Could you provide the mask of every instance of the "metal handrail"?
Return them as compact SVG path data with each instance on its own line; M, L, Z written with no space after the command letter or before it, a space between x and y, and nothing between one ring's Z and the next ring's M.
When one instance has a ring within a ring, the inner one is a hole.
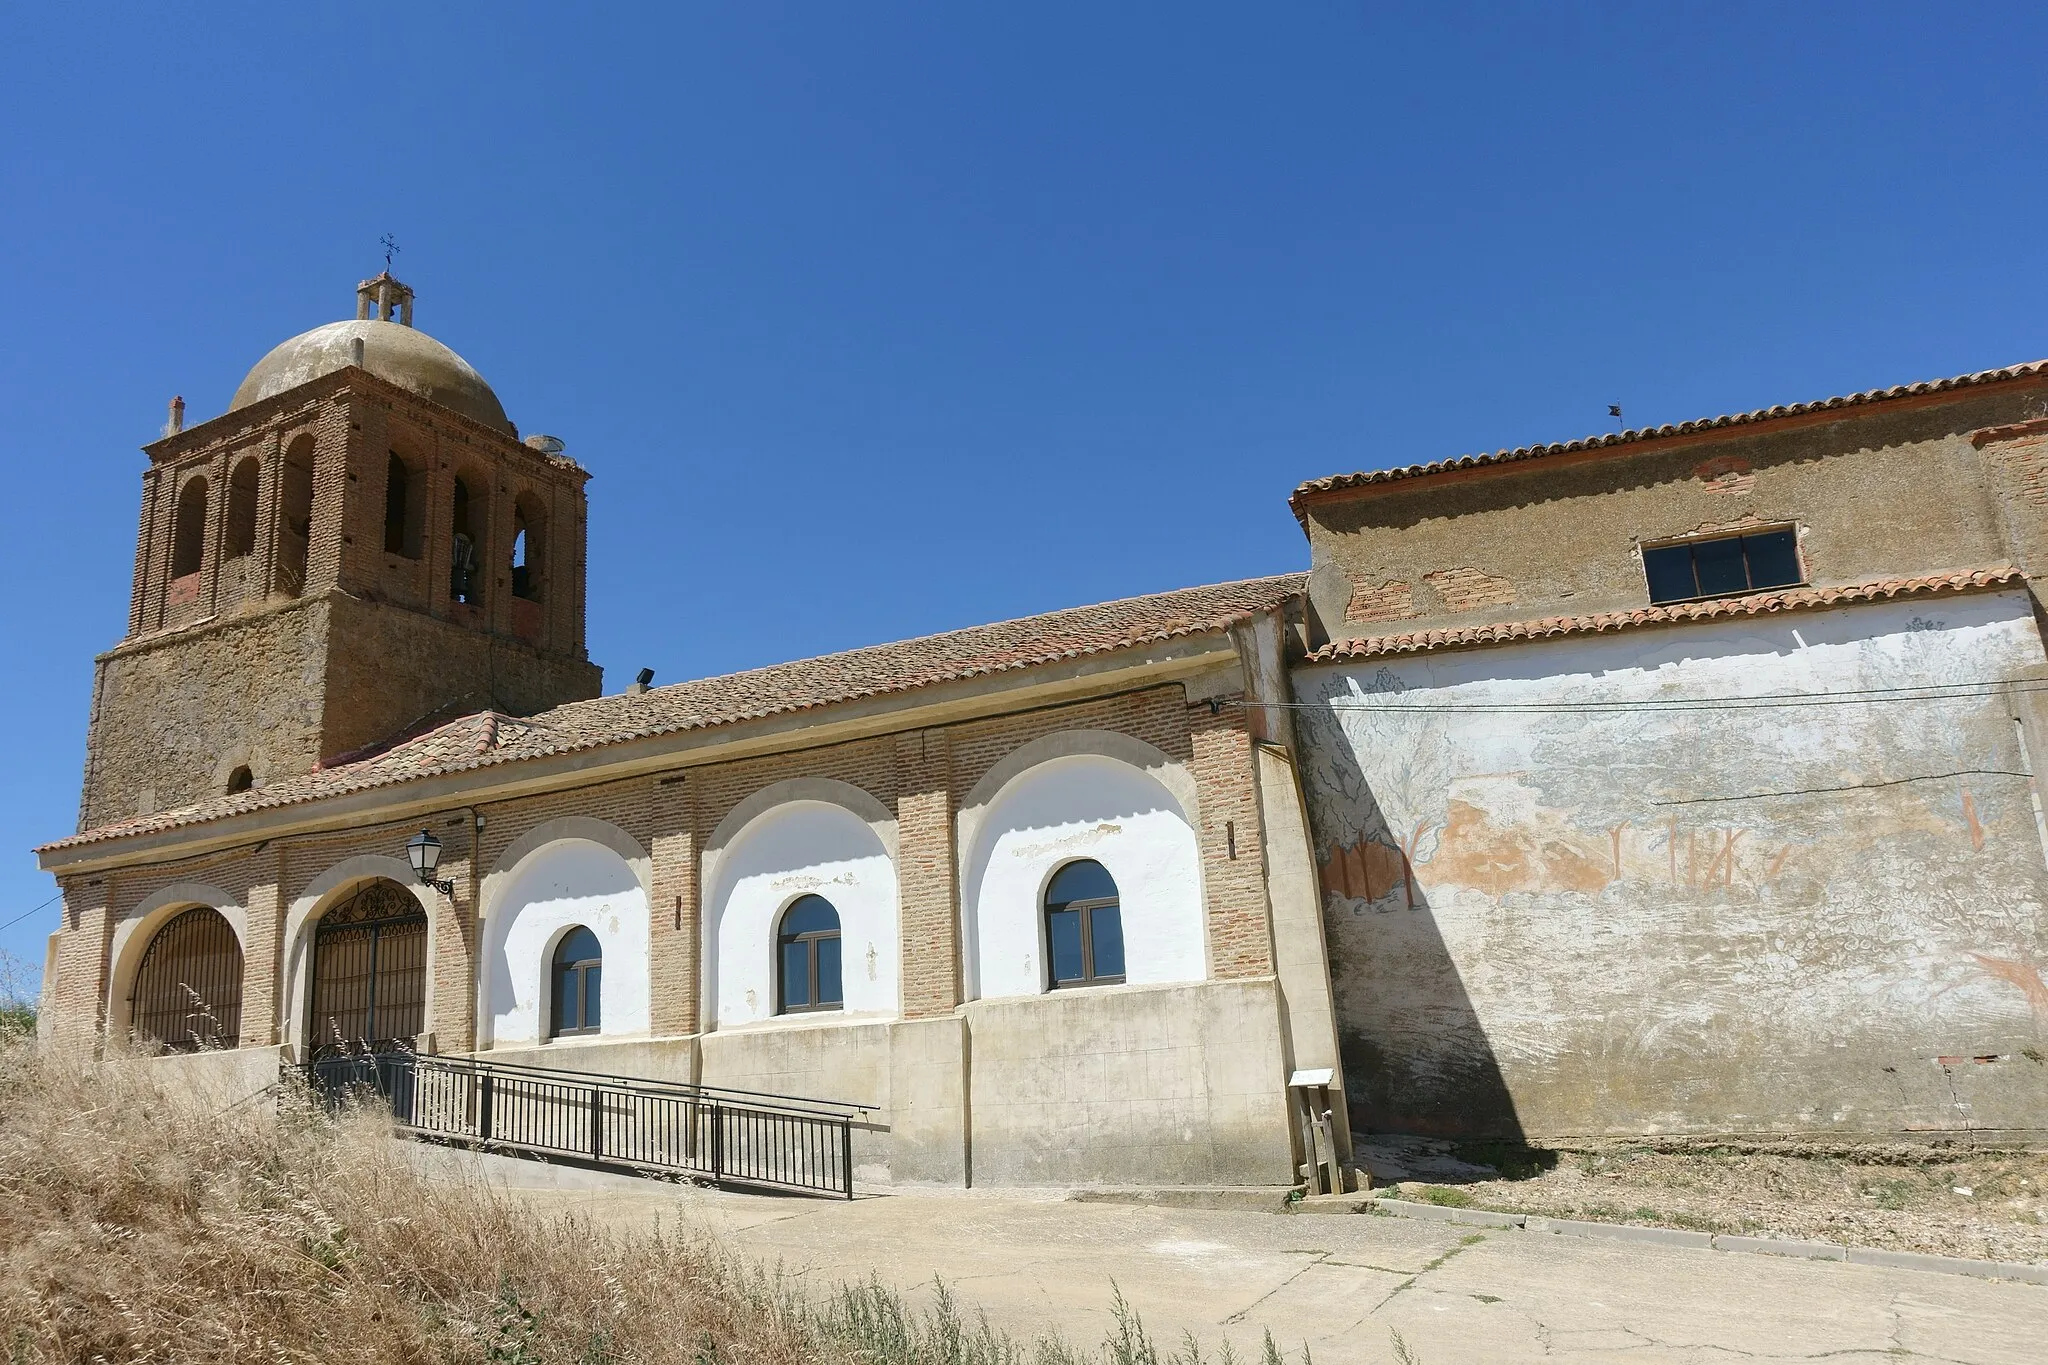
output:
M620 1074L544 1067L464 1056L435 1054L432 1059L435 1063L455 1067L481 1067L497 1072L530 1074L549 1079L574 1077L603 1083L609 1087L704 1096L731 1096L734 1102L757 1105L767 1102L807 1106L813 1109L846 1111L875 1112L879 1106L858 1102L778 1094Z
M373 1093L390 1107L398 1129L410 1137L470 1144L521 1155L578 1160L642 1172L852 1196L852 1132L856 1113L867 1113L871 1106L457 1057L366 1051L287 1067L333 1104L349 1093Z

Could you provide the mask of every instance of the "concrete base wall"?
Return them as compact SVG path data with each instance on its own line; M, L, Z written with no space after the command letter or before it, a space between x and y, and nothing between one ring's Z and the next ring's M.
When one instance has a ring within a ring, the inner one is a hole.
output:
M275 1047L254 1047L156 1057L141 1061L168 1085L185 1087L201 1102L218 1109L245 1102L278 1082L282 1049Z
M703 1085L870 1105L872 1109L854 1132L853 1152L856 1180L885 1184L894 1180L892 1161L896 1146L890 1126L892 1034L896 1026L886 1021L815 1024L807 1023L715 1032L700 1038Z
M559 1043L536 1046L498 1048L474 1054L483 1061L616 1076L624 1076L686 1085L696 1083L697 1039L689 1037L617 1042L604 1041Z
M810 1021L638 1042L554 1044L481 1053L484 1060L682 1082L871 1106L854 1131L855 1178L866 1184L1010 1185L1291 1184L1293 1180L1278 993L1272 980L1061 992L1031 999L973 1002L952 1016L920 1021Z
M1293 1182L1277 987L1270 979L1137 989L1057 992L1031 999L974 1002L965 1009L972 1050L971 1076L973 1181L989 1185L1156 1184L1284 1184Z

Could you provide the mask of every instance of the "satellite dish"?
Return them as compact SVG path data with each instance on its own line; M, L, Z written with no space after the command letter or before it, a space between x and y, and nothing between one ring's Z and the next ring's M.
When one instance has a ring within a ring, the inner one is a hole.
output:
M545 455L559 455L566 449L565 442L560 438L552 435L534 434L526 437L523 444Z

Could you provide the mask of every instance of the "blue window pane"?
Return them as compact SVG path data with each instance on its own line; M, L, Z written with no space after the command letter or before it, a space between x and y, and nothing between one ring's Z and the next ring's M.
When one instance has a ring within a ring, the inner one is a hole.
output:
M1701 595L1732 594L1746 592L1749 586L1740 539L1732 539L1697 543L1691 547Z
M563 937L555 953L555 964L566 966L574 963L600 959L601 947L594 933L586 927L579 926Z
M1698 594L1693 575L1691 546L1679 545L1644 550L1643 559L1652 603L1690 599Z
M557 1031L574 1027L577 1015L576 984L576 972L563 970L555 973L555 992L553 1016L554 1027Z
M785 1008L799 1008L812 1003L809 975L809 952L807 943L791 942L782 945L783 1004Z
M601 966L591 966L584 971L582 1027L595 1030L601 1023Z
M1057 982L1077 981L1083 978L1082 930L1079 911L1053 911L1048 917L1053 980Z
M1060 905L1076 900L1115 898L1119 894L1115 882L1101 864L1092 860L1083 860L1067 864L1057 872L1048 886L1045 898L1048 905Z
M817 971L817 986L815 1003L823 1005L838 1005L843 1003L841 960L841 939L837 937L816 939Z
M1794 533L1789 529L1742 537L1743 548L1747 561L1750 587L1759 589L1797 584L1802 581Z
M1119 910L1115 905L1090 909L1091 922L1090 927L1093 958L1093 975L1098 976L1120 976L1124 974L1124 953Z
M808 894L793 903L784 916L780 932L786 937L807 933L836 932L840 929L840 920L836 909L825 898Z

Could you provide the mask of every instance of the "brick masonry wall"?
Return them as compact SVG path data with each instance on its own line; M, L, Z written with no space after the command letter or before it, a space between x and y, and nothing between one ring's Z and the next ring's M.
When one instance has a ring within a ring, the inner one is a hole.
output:
M299 397L218 420L150 448L153 466L145 472L128 640L100 660L80 815L80 829L217 795L233 767L247 765L259 784L390 738L431 716L491 708L522 714L597 694L602 675L584 656L582 561L584 514L583 474L372 378L333 376L304 386ZM513 504L522 494L548 508L542 594L530 639L517 638L510 587ZM449 599L452 490L456 472L465 472L478 490L485 601L479 613ZM415 559L385 553L383 516L389 453L394 449L420 469L420 554ZM280 572L286 456L308 443L312 461L312 506L305 577ZM205 550L200 572L170 579L179 489L196 477L208 480ZM225 560L230 473L251 458L258 462L256 536L251 552ZM272 591L288 578L299 591Z
M2048 410L2048 376L1649 440L1587 454L1507 463L1310 496L1302 505L1314 566L1308 593L1315 625L1337 638L1636 609L1649 603L1640 546L1758 526L1795 525L1808 580L1828 586L2014 562L2032 574L2047 572L2048 534L2041 511L2048 482L2034 427Z
M650 933L654 1031L665 1036L695 1032L700 1010L701 862L705 842L737 804L771 784L793 777L831 778L859 787L894 813L898 828L898 875L902 908L904 1018L948 1015L960 1003L960 912L955 835L959 801L991 767L1026 742L1067 729L1110 729L1144 740L1187 766L1196 783L1212 975L1225 980L1270 976L1273 963L1262 869L1263 848L1244 711L1234 698L1190 703L1176 684L1022 713L617 781L475 806L485 823L472 857L469 807L453 807L430 818L387 821L118 873L97 886L66 884L67 914L55 1011L63 1035L89 1038L99 1026L112 925L166 885L188 881L214 886L249 912L242 1031L245 1045L265 1045L289 1037L282 972L291 947L282 937L290 906L328 869L360 853L402 860L404 844L425 822L445 843L440 875L456 884L453 898L435 897L430 1016L440 1049L459 1052L475 1045L478 869L496 870L513 843L548 821L572 814L608 822L623 831L651 857Z
M55 992L44 1002L52 1016L51 1037L59 1047L90 1047L100 1032L107 958L113 920L110 903L117 881L111 878L68 878L59 880L65 898L57 957Z

